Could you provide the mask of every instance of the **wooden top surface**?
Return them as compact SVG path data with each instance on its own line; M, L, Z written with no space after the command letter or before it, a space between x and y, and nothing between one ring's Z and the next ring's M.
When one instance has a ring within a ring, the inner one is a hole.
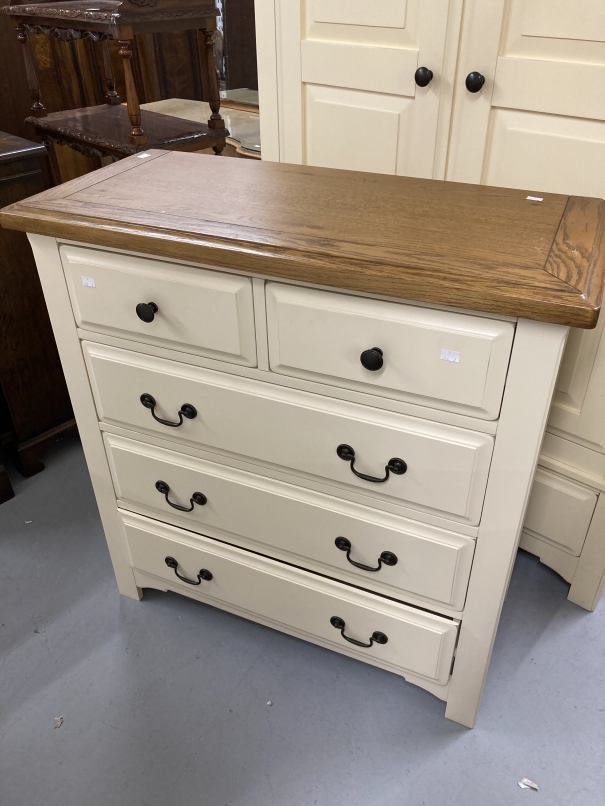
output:
M129 120L126 106L101 104L91 107L54 112L42 118L30 117L25 119L38 131L48 131L51 135L62 136L89 146L127 156L155 148L183 148L188 147L200 149L212 146L218 140L226 136L229 132L226 128L210 129L206 123L194 121L154 111L141 110L141 125L148 139L146 145L134 145L129 142L132 126Z
M18 158L46 156L46 148L41 144L37 143L0 131L0 162L10 161Z
M118 28L122 25L130 25L136 28L137 23L205 18L214 18L220 14L212 1L198 0L147 0L143 2L139 0L96 0L92 3L84 0L39 0L39 2L30 3L24 2L2 7L0 12L13 17L20 21L35 24L45 23L60 27L71 27L98 30L102 31L106 28Z
M605 267L605 204L602 200L445 182L154 150L127 159L3 209L1 225L50 236L208 264L339 288L587 328L595 326L602 298ZM528 195L540 197L542 201L527 200Z

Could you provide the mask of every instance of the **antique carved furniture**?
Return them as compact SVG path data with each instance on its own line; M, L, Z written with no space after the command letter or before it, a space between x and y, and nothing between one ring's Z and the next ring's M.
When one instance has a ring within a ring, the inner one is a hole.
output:
M226 132L220 113L220 101L213 46L217 9L209 3L191 2L185 5L177 0L100 0L90 3L79 0L63 0L63 2L44 2L28 5L12 5L0 10L10 16L16 27L18 40L22 43L32 103L32 117L27 119L45 144L66 144L87 155L111 157L117 159L133 154L149 146L192 151L211 146L218 155L224 149ZM141 113L131 62L133 36L140 34L198 28L204 35L205 59L201 61L204 93L212 110L207 124L180 121L149 113ZM31 33L43 33L67 41L85 38L102 43L106 84L106 105L47 113L42 100L28 39ZM124 73L126 96L126 109L121 105L115 82L107 41L119 41Z
M547 194L538 202L519 191L155 150L133 157L3 210L1 223L30 234L121 593L138 599L146 586L179 592L399 674L446 701L446 716L467 726L474 725L568 327L594 328L603 293L605 201ZM223 189L218 197L199 192L206 182Z
M222 114L229 133L226 138L226 146L225 155L230 156L261 159L260 128L258 106L254 107L250 105L237 102L232 106L230 102L223 100L221 107ZM204 102L180 99L174 98L142 105L142 112L147 110L188 120L201 121L205 119L208 113L208 105Z
M59 437L76 431L72 410L31 248L23 233L0 230L0 398L0 440L12 446L18 468L26 477L44 469L39 455ZM46 185L40 163L46 161L46 153L43 146L0 132L0 204L5 205L42 191Z

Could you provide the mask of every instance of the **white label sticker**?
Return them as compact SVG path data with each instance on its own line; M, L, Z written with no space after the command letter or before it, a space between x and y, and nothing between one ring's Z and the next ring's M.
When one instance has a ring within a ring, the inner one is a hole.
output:
M527 196L526 199L527 200L542 202L544 198L532 196Z
M85 276L82 276L82 282L83 286L94 287L95 287L95 282L94 278Z
M138 158L145 158L151 156L149 153L142 153L137 155Z
M459 363L460 359L460 352L454 351L452 350L442 349L440 359L451 362Z

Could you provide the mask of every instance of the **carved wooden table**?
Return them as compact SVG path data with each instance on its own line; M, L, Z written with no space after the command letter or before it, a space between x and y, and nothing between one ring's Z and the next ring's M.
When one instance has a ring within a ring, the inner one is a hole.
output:
M18 469L27 476L37 473L44 468L39 455L59 437L76 431L73 414L30 245L21 233L1 230L0 238L0 438L12 445ZM0 205L11 203L43 190L45 186L39 158L46 159L44 146L0 132ZM0 471L0 502L11 496L8 480Z
M54 143L69 146L88 156L123 158L149 147L161 147L168 150L196 150L212 147L217 155L223 151L227 133L220 113L220 98L214 58L214 35L218 10L208 2L190 2L184 5L180 0L100 0L93 2L78 0L64 0L60 2L44 2L28 5L15 5L2 8L1 12L9 15L16 27L18 39L24 47L24 54L32 105L32 116L27 119L52 155L50 146ZM133 36L140 34L192 29L202 30L204 37L205 58L202 62L202 82L204 95L210 106L211 114L207 124L141 112L131 64ZM30 33L50 35L64 41L86 38L102 44L107 93L105 105L48 114L43 104L29 43ZM122 106L117 92L107 43L111 38L119 41L126 87L126 109ZM59 173L53 161L55 179Z

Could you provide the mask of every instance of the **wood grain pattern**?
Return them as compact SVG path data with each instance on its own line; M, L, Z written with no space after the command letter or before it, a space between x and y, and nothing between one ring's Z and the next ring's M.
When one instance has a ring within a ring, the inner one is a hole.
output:
M130 158L118 172L113 166L2 211L1 223L6 227L178 259L192 260L259 274L333 287L587 328L594 327L600 310L605 262L603 250L605 202L583 199L568 205L568 196L542 193L543 202L528 201L526 191L273 163L213 159L206 155L152 151L153 159ZM222 187L221 195L201 193L200 187ZM582 223L582 203L587 207L590 224Z

